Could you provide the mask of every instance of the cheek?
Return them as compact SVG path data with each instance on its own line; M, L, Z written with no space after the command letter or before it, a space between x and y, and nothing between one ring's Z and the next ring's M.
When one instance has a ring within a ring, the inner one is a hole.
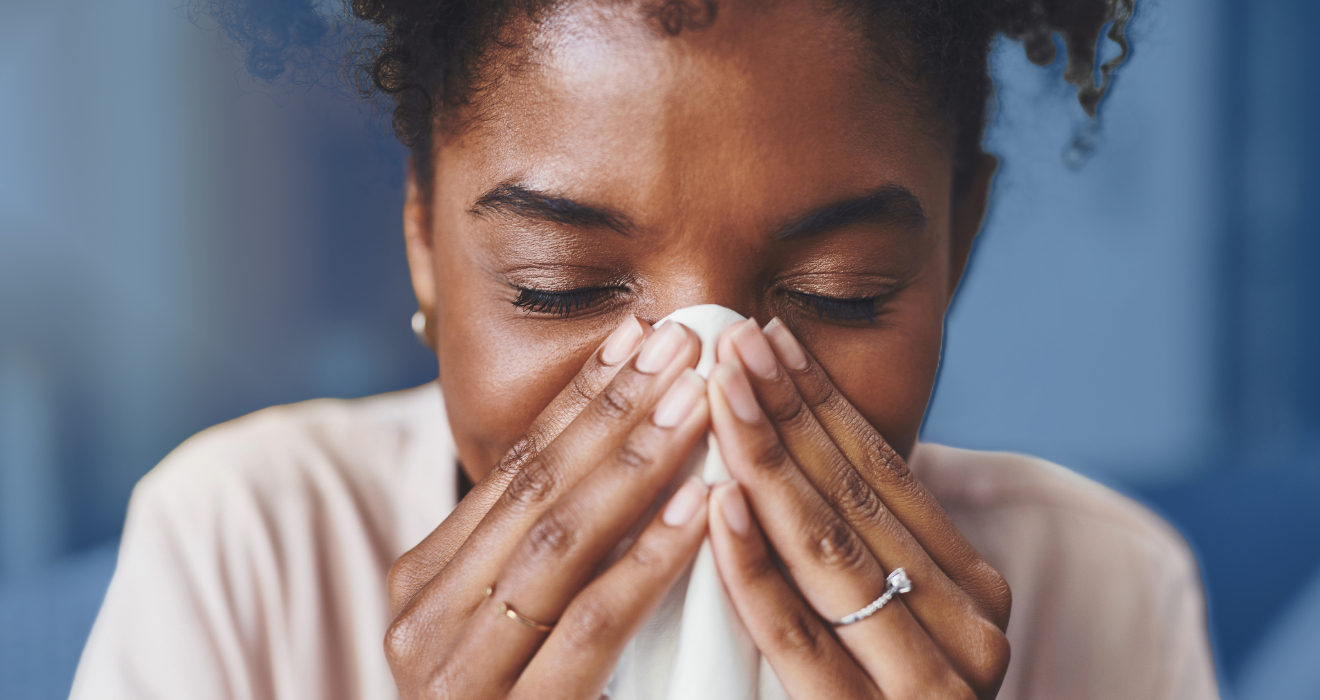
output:
M909 459L916 443L938 370L948 298L948 237L942 236L922 256L921 273L877 319L876 327L868 329L849 329L814 326L802 329L801 340L821 365L839 390L904 459Z
M851 347L813 352L837 387L894 449L907 459L915 445L937 371L942 331L938 322L913 335L866 344L850 343Z
M938 369L943 329L943 301L941 296L931 293L912 298L873 331L823 330L809 333L801 338L839 390L902 457L908 460L915 445Z
M864 365L875 369L859 373L856 367L840 384L841 391L852 399L855 406L904 459L908 459L916 443L938 367L940 330L936 326L921 342L904 344L874 352Z
M534 419L573 378L598 344L599 339L558 339L551 337L528 337L505 319L491 320L479 313L451 313L442 314L439 352L440 380L460 459L473 475L485 474L528 429Z
M546 406L569 383L611 329L600 324L583 325L569 332L556 322L530 322L510 304L457 237L446 237L439 249L447 253L437 257L435 285L439 379L460 460L472 476L481 476L494 466Z

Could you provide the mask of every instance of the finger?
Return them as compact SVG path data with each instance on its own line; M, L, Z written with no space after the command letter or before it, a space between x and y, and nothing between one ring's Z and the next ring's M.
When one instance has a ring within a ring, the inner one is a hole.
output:
M625 555L579 593L567 607L555 628L516 683L510 697L544 699L579 697L597 698L613 672L626 644L649 618L698 551L707 523L707 488L696 478L688 480L671 498L662 513L658 513Z
M603 559L628 532L684 464L709 423L704 380L689 368L672 385L657 405L652 420L637 426L618 450L573 489L540 516L500 571L497 587L505 599L538 619L556 619Z
M444 567L528 460L540 453L607 384L653 330L650 325L630 316L620 324L591 356L573 379L536 418L523 436L454 509L444 522L413 549L401 557L391 569L389 579L391 609L395 613Z
M769 662L782 686L789 696L798 700L817 698L880 698L877 687L843 648L827 626L790 586L773 563L764 539L749 512L736 482L728 482L715 488L711 495L710 540L718 571L736 611L756 646Z
M832 440L897 518L935 562L956 584L967 592L986 615L1002 630L1006 628L1011 606L1011 594L1004 578L986 562L965 538L925 486L911 474L905 461L835 387L819 364L808 355L789 330L778 318L766 326L765 334L778 359L798 389L806 405Z
M524 464L501 496L444 568L405 603L387 633L386 647L389 657L409 658L419 653L438 658L455 636L451 631L481 603L485 590L528 529L552 503L598 465L610 453L616 451L637 423L648 419L657 400L683 370L694 365L700 352L694 333L679 324L667 324L644 341L641 350L551 443Z
M740 483L765 532L806 601L826 620L837 620L873 602L885 589L885 572L857 533L829 506L791 458L756 401L740 365L725 362L717 365L710 377L712 425L730 474ZM894 695L891 688L906 688L913 677L942 684L949 682L945 675L957 676L944 655L900 599L868 619L837 631L845 646L887 695Z
M722 362L711 371L709 386L712 426L730 475L741 484L756 513L775 515L762 520L766 533L797 583L813 606L828 619L836 619L870 602L880 591L858 591L858 584L884 580L885 572L857 534L828 505L792 459L760 409L739 365Z
M548 625L559 618L602 561L685 462L708 423L704 381L690 368L681 375L658 403L651 419L636 427L615 454L539 517L495 578L494 593L477 608L467 626L464 642L446 657L445 664L456 669L445 673L464 675L468 668L479 669L480 678L468 677L458 684L471 695L483 697L486 691L496 695L506 692L543 640L546 633L513 623L500 614L510 609L525 617Z
M659 399L685 370L695 365L701 345L693 332L680 324L666 324L646 340L632 361L619 370L613 379L552 442L525 464L455 556L459 570L471 571L480 566L489 582L529 528L559 498L622 446L637 425L649 419Z
M753 322L733 325L719 340L720 358L740 358L759 403L793 461L799 466L823 497L861 538L887 571L902 566L913 580L922 583L904 596L904 603L959 670L977 689L997 684L1002 671L985 650L1007 645L1002 630L991 623L975 600L943 572L901 522L886 509L879 496L836 445L807 406L797 388L775 356L760 328Z

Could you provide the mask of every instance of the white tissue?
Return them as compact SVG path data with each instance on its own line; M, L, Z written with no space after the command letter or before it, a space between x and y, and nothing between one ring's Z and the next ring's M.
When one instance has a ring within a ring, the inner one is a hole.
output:
M770 700L787 697L768 665L762 660L726 594L707 539L703 543L690 569L678 580L661 605L625 649L605 692L612 700ZM677 310L658 323L679 322L693 330L702 342L702 353L696 371L705 379L715 363L716 340L722 331L745 317L719 305L700 305ZM708 434L706 440L700 441L673 483L663 492L639 524L645 524L674 491L689 476L699 473L708 485L729 479L714 436ZM621 554L632 540L631 536L616 552Z
M671 321L680 323L693 331L702 340L702 352L695 370L703 379L708 377L715 363L716 341L720 333L726 328L747 318L737 312L722 306L713 304L707 304L688 307L676 311L662 319L656 325L656 329Z

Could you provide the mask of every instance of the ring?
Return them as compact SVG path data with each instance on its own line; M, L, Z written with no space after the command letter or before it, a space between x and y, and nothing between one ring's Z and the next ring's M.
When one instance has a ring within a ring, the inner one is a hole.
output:
M904 568L900 567L893 570L886 578L887 585L883 593L875 600L861 609L834 622L833 627L839 627L855 623L870 617L886 605L895 595L909 592L912 588L912 584L906 573Z
M547 632L553 629L555 623L545 624L522 615L517 612L506 603L502 601L499 604L499 614L538 631ZM485 597L490 597L494 591L494 585L486 587Z

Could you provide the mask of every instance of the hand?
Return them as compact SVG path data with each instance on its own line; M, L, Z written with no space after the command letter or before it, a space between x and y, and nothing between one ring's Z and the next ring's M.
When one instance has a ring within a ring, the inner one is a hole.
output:
M596 577L598 567L677 472L710 422L704 383L691 369L699 357L699 342L687 328L671 323L647 337L635 356L632 350L651 330L631 317L608 339L575 380L534 423L527 434L429 537L394 564L388 582L394 619L386 639L386 653L403 698L598 698L626 643L647 618L695 554L706 531L706 491L699 481L689 480L646 527L624 556ZM556 623L549 631L528 626L503 614L501 604L533 621Z
M739 615L791 698L993 698L1009 665L1009 647L1005 633L1012 598L1005 580L979 556L901 458L843 396L782 323L775 320L762 333L753 320L732 326L721 338L709 386L713 428L733 482L712 492L711 539L719 571ZM904 567L914 586L866 620L835 628L830 623L864 607L883 593L887 571ZM791 582L776 567L770 547L784 563Z

